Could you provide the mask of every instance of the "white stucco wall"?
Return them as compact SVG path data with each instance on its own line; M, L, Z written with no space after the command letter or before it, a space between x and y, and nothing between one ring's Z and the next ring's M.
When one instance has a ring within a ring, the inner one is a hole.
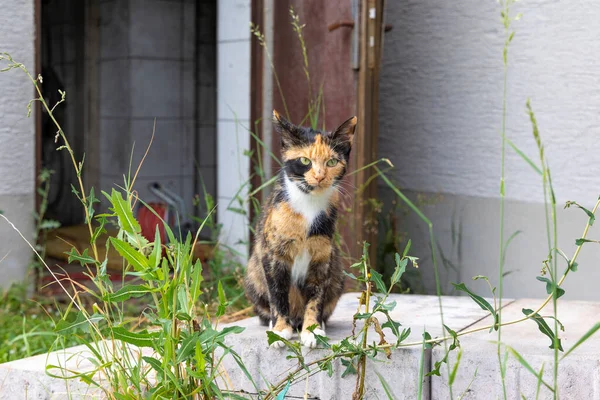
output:
M21 70L12 71L0 73L0 209L22 232L27 238L31 238L33 227L35 163L34 165L35 121L34 116L27 118L27 104L33 96L33 85ZM35 73L34 52L35 27L34 22L34 1L4 0L0 8L0 52L6 52L12 55L15 60L24 64L34 76ZM26 243L2 220L0 224L0 280L0 286L5 286L14 281L23 279L28 265L31 259L31 253ZM0 68L4 68L5 64L0 62Z
M502 103L502 61L503 27L500 21L500 5L494 0L470 0L459 2L407 0L386 2L386 21L394 25L394 29L386 35L381 79L380 154L393 160L397 168L396 176L406 189L485 197L499 197L501 107ZM596 146L600 128L600 2L589 0L566 2L554 0L521 1L514 5L514 13L523 12L523 18L513 24L516 33L509 51L509 68L507 136L536 161L538 154L525 108L526 98L531 98L553 174L553 181L559 201L577 200L587 204L593 203L600 191L600 159ZM538 176L510 149L506 157L507 198L532 202L543 202Z
M439 249L457 268L457 272L441 265L442 285L446 293L454 293L449 282L464 281L481 293L490 295L485 283L470 281L477 274L489 275L494 283L498 281L499 233L499 193L503 67L502 63L503 27L500 21L500 4L491 0L470 0L458 2L407 0L386 2L386 21L395 27L386 34L381 79L379 156L390 158L397 168L392 174L399 185L415 198L417 193L440 194L424 211L433 222ZM559 247L570 255L575 250L575 239L581 235L586 219L580 210L562 210L565 200L575 200L590 207L600 195L600 157L597 144L600 133L600 4L596 1L565 2L554 0L531 0L515 3L511 14L523 13L523 18L512 25L516 33L509 52L507 136L535 161L539 160L530 122L525 110L526 98L531 98L550 165L559 208ZM524 231L511 244L507 254L506 269L513 272L505 278L504 295L511 297L541 297L545 295L544 285L535 280L548 253L541 179L516 153L506 148L506 221L505 238L517 230ZM567 299L600 300L600 296L594 284L600 277L600 246L584 246L579 258L580 270L566 280ZM400 216L401 229L413 239L413 252L422 258L421 270L427 291L435 292L433 273L426 227L409 213L408 217ZM381 184L380 197L390 200L392 193ZM594 239L600 235L595 225L589 233Z

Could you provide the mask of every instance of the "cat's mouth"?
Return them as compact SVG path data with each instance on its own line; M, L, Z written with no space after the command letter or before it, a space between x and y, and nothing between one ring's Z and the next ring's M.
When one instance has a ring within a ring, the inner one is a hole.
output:
M302 180L302 181L297 182L297 187L303 192L307 194L308 194L315 190L315 186L311 185L306 182Z
M330 185L328 185L323 182L316 185L312 185L306 182L301 182L299 186L301 190L305 193L312 193L317 194L322 192L330 187Z
M297 188L301 191L306 194L319 194L327 189L332 185L328 185L324 182L314 185L309 183L304 179L291 179Z

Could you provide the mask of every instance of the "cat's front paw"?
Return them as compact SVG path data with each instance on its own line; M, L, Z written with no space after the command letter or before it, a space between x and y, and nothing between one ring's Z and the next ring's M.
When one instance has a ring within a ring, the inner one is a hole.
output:
M303 346L311 348L315 348L317 344L317 339L315 335L315 334L321 336L326 336L325 330L317 328L311 332L307 330L302 331L301 334L300 339Z
M292 340L293 332L292 328L286 328L282 330L278 330L272 329L271 331L284 339L288 340L288 342L291 338ZM282 341L276 341L271 344L271 347L277 348L281 348L285 346L285 343Z

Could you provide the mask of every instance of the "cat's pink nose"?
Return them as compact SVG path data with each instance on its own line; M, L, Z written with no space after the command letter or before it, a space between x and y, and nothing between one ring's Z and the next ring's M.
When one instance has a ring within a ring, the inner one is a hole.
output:
M318 184L319 182L319 184L324 180L325 176L315 176L315 178Z

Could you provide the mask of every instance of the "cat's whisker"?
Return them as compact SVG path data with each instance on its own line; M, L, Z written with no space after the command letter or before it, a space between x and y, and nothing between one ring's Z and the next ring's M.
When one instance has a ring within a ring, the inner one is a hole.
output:
M355 192L357 191L357 187L351 183L342 181L336 186L341 187L350 192Z
M336 187L336 189L342 198L346 199L350 199L353 197L351 193L343 188L339 187Z

